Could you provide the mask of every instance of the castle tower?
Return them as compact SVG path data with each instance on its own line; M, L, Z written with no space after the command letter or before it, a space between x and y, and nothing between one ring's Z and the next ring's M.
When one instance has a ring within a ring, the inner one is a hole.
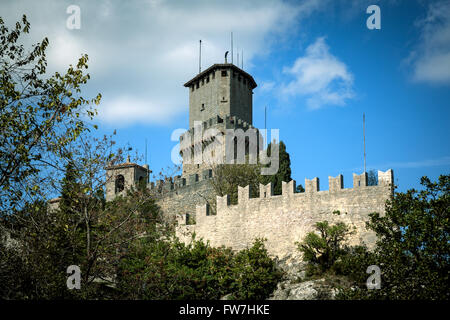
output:
M183 85L189 89L189 133L192 137L194 133L194 123L200 121L202 124L202 130L210 128L215 128L223 132L227 129L236 129L240 128L246 130L252 128L252 100L253 90L257 85L255 81L251 75L236 66L226 62L222 64L215 64L200 73ZM191 144L191 151L184 150L180 150L183 157L183 175L190 179L197 179L193 175L201 176L205 170L211 170L210 166L203 164L187 164L185 160L186 156L186 152L190 152L197 148L204 148L209 142L203 141L199 145Z
M131 186L135 188L142 183L147 185L151 171L147 165L141 166L135 163L131 163L128 156L127 162L117 165L109 166L105 168L106 172L106 201L111 201L117 196L121 195L125 195L126 191L131 189Z
M223 119L227 116L234 116L252 125L252 100L253 90L257 85L252 76L233 64L227 63L222 64L215 64L197 75L183 85L189 88L189 128L193 128L194 121L206 121L216 116L218 116Z

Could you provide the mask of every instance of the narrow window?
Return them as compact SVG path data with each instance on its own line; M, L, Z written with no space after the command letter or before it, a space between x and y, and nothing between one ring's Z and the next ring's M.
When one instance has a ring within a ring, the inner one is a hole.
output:
M117 177L116 175L115 186L115 193L116 193L120 192L124 190L124 186L125 182L124 177L123 175L118 175Z
M200 112L201 111L205 110L205 108L204 104L202 104L201 108Z
M221 75L223 76L221 77L226 77L227 75L227 71L226 70L222 70Z
M206 79L206 82L209 83L209 75Z
M215 72L216 71L212 72L212 79L215 79Z

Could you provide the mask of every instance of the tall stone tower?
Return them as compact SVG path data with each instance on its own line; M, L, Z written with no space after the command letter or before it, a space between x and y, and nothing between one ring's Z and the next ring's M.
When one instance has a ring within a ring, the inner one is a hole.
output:
M202 122L202 130L210 128L214 128L223 132L227 129L241 129L245 130L252 128L252 100L253 90L257 85L252 76L243 70L234 65L226 62L222 64L215 64L200 73L183 85L189 89L189 131L191 142L190 144L182 143L186 137L180 137L182 147L180 151L183 158L183 176L187 177L189 181L197 181L199 176L209 174L204 171L210 171L211 166L203 163L187 163L186 159L186 155L199 148L204 149L208 141L203 140L199 143L198 141L194 141L194 126L195 122Z
M227 63L222 64L215 64L197 75L183 85L189 88L189 128L193 127L194 121L206 121L216 116L220 116L223 120L226 116L233 116L252 125L252 100L253 90L257 85L252 76L233 64Z

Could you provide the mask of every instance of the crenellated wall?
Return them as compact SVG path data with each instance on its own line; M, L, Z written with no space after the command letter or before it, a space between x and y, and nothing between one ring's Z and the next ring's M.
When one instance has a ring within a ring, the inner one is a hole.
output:
M343 176L329 177L329 191L320 191L319 178L305 179L305 193L295 193L295 180L288 183L283 182L282 189L282 195L274 196L272 184L260 185L260 197L251 199L249 186L238 188L238 205L229 205L229 196L217 197L217 215L210 215L207 205L196 206L196 224L186 226L186 215L181 213L178 217L177 235L185 242L189 242L194 231L197 237L210 241L211 245L218 246L225 245L237 250L243 249L251 244L255 238L262 237L267 239L266 246L271 254L281 257L296 251L295 242L303 239L307 233L314 230L314 224L319 221L327 220L331 223L341 221L356 227L356 234L351 236L349 244L359 244L363 242L370 246L375 242L375 235L365 229L365 224L368 219L368 214L374 212L384 213L386 200L390 198L393 192L393 171L389 170L385 172L378 171L378 186L367 186L367 174L353 175L353 188L343 189ZM341 214L332 213L337 209Z

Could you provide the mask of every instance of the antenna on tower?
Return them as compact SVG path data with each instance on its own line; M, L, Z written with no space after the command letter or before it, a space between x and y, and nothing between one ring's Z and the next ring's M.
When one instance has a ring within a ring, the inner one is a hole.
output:
M366 156L365 139L365 113L363 113L363 137L364 153L364 173L366 173Z
M231 32L231 62L233 65L233 32Z
M145 140L145 164L148 164L147 159L147 137Z
M202 42L203 41L199 40L199 73L201 73L201 44Z
M266 113L267 106L265 106L264 120L265 136L265 143L267 149L267 122L266 124L267 120Z

